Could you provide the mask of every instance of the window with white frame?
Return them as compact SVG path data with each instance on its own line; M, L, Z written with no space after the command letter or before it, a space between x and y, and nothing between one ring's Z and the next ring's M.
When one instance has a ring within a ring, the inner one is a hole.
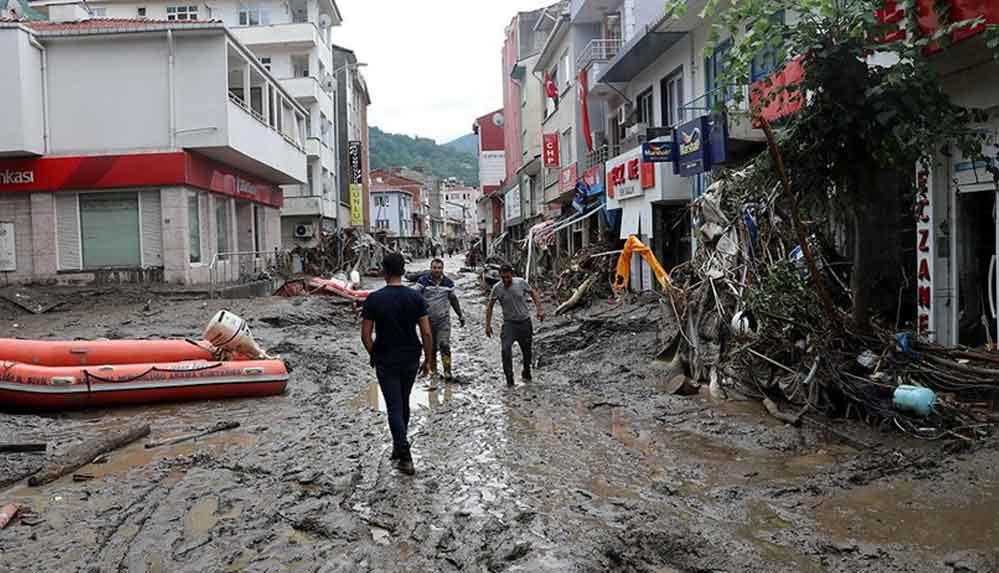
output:
M198 6L194 5L183 5L179 6L167 6L166 10L168 21L181 21L198 20Z
M137 7L136 12L137 18L138 18L142 19L147 17L147 11L146 7Z
M269 17L269 12L258 4L240 4L238 20L240 26L270 25Z
M260 62L264 68L268 71L271 71L272 62L272 58L270 57L262 57L258 59L260 60Z
M560 150L560 165L564 167L569 166L574 161L572 154L573 149L572 140L572 128L570 127L561 133Z
M683 68L681 66L664 78L661 82L661 114L662 126L667 127L673 126L679 123L683 120L682 114L683 110Z
M571 84L572 73L568 49L563 52L561 57L560 70L560 74L564 77L562 84L560 85L560 89L568 88Z
M637 119L639 123L643 123L649 126L654 125L653 98L653 89L650 87L636 98Z

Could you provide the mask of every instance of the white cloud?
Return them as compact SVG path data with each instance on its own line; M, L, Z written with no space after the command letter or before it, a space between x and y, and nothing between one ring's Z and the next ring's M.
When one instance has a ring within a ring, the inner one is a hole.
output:
M362 70L368 83L373 102L369 112L369 124L390 132L429 137L443 143L469 132L475 118L502 106L502 51L505 29L517 11L533 10L551 4L552 0L336 0L345 22L333 31L334 43L355 51L359 60L369 65Z

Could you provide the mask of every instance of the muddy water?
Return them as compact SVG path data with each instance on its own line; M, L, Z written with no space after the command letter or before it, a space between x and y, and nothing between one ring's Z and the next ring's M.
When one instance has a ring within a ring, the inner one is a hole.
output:
M538 344L549 351L532 384L506 389L500 372L498 341L482 336L482 296L473 291L461 295L470 325L454 331L456 373L465 384L414 387L412 437L418 473L413 479L397 475L387 460L389 445L380 394L358 339L356 315L321 298L237 302L224 305L249 319L259 341L286 357L294 370L287 395L268 399L95 411L46 417L0 415L0 439L14 435L47 439L53 452L123 423L150 422L156 440L207 428L221 420L239 420L241 428L195 441L148 450L136 443L80 470L94 478L76 483L70 475L39 489L19 485L0 492L0 502L19 501L31 512L0 533L0 571L605 571L955 571L991 571L999 508L995 450L987 448L960 459L879 476L884 460L947 457L940 451L873 434L866 439L889 444L874 453L857 452L806 429L786 428L766 417L756 403L673 397L655 389L656 371L633 358L654 348L654 333L640 311L628 311L619 323L573 334L583 346ZM96 328L91 313L17 317L22 335L127 336L196 332L221 303L164 300L152 322L140 305L106 305ZM548 324L538 326L540 336L563 326ZM458 279L467 289L475 280L470 276Z

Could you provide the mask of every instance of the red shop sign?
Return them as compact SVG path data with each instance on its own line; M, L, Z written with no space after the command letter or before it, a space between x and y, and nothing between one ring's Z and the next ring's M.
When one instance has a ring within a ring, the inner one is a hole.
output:
M559 137L557 133L551 134L543 134L543 162L545 167L556 168L560 166L560 156Z

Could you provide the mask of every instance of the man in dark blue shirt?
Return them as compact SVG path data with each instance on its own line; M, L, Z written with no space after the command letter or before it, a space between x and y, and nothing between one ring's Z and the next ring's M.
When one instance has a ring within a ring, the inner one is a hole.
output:
M362 341L371 358L387 408L389 426L393 442L392 458L400 471L408 475L415 474L408 438L408 425L410 417L410 396L419 368L421 347L425 357L425 369L427 373L436 371L427 305L421 293L402 285L402 278L405 272L403 255L391 252L383 257L383 271L387 285L367 297L362 310ZM419 325L420 337L416 333Z

